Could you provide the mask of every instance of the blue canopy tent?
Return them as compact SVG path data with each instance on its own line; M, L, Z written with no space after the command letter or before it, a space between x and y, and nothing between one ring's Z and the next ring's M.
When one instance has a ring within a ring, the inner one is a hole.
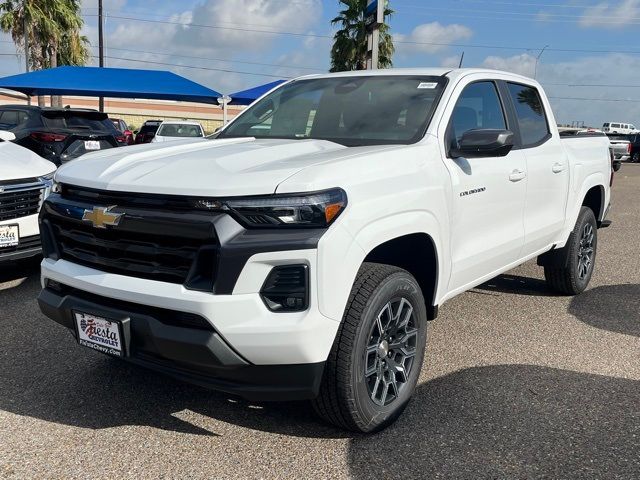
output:
M217 104L220 93L168 71L65 66L56 68L37 71L0 78L0 87L23 93L30 96L49 95L85 96L189 101L212 104Z
M249 89L237 92L229 95L232 98L228 105L248 105L254 102L258 98L277 86L285 82L285 80L278 80Z

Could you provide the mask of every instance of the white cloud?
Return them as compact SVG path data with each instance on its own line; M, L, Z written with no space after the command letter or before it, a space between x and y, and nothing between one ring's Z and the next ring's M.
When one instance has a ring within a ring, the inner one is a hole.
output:
M522 54L509 57L491 56L487 57L482 63L483 67L492 69L508 71L514 73L531 77L533 77L535 68L536 58L529 54Z
M459 66L461 57L460 55L454 55L452 56L448 56L442 59L441 64L439 64L443 67L450 68L456 68Z
M457 41L469 39L473 34L471 29L463 25L457 24L443 25L438 22L431 22L433 23L422 24L414 28L410 34L393 34L397 49L409 52L436 53L447 48L448 44L454 43Z
M579 24L584 27L617 28L638 23L638 17L640 17L640 0L622 0L613 5L609 3L603 2L587 8L580 17Z
M538 66L537 78L543 86L550 97L550 101L557 121L561 123L570 123L574 121L583 121L590 126L601 126L603 122L615 119L636 124L640 123L640 114L637 101L640 88L622 86L625 85L640 85L637 74L640 69L640 58L632 55L613 54L579 58L573 61L551 62L542 57ZM502 69L531 76L536 57L526 54L509 57L487 57L481 64L486 67ZM622 101L601 101L605 99ZM582 100L584 99L601 99L599 100Z
M184 64L224 70L262 72L277 75L295 76L309 71L285 69L274 71L273 67L264 67L211 60L205 58L234 60L240 57L245 60L267 63L281 63L262 59L261 55L270 51L275 43L287 38L291 40L292 55L297 51L305 51L312 58L319 56L308 52L319 48L311 37L287 37L266 33L273 31L302 32L311 28L322 18L322 2L318 0L297 0L283 7L283 0L205 0L189 10L174 14L163 23L157 22L120 21L115 29L109 33L106 44L109 56L135 59L141 61L136 63L110 58L107 65L133 68L168 69L224 92L233 91L274 80L270 77L245 75L229 72L159 65L142 61L172 64ZM298 55L295 59L284 58L298 65L309 64L310 60ZM162 52L162 54L129 52L117 49L130 49L151 52ZM329 46L321 45L323 52L322 58L328 58ZM185 58L184 55L203 58Z

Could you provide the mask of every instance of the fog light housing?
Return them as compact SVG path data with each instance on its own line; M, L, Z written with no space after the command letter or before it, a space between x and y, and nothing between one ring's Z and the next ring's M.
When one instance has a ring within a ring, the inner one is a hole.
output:
M309 305L309 274L307 265L285 265L283 266L277 266L272 269L263 286L260 293L263 300L268 309L274 312L297 312L306 310Z

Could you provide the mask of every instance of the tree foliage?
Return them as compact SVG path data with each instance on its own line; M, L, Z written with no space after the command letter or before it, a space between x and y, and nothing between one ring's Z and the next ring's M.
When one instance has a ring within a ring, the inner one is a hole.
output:
M331 21L332 25L340 25L339 29L334 36L334 43L331 50L331 72L366 69L367 55L367 35L364 14L368 0L338 0L342 8L338 16ZM385 23L380 27L379 56L378 68L388 68L392 66L392 57L395 50L392 37L389 31L389 26ZM389 17L393 12L387 5L385 9L385 18Z
M14 42L20 50L24 51L25 25L27 30L30 66L33 70L65 65L84 65L89 58L88 39L80 33L84 23L80 13L80 0L7 0L0 3L0 29L6 33L11 33Z

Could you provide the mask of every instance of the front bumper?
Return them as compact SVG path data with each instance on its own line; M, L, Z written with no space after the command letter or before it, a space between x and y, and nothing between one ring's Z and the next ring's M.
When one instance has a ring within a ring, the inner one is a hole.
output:
M0 263L19 260L39 256L42 252L41 244L39 235L33 235L35 236L22 237L18 246L6 248L0 248Z
M19 230L20 237L18 246L13 247L8 247L0 248L0 263L18 260L37 256L42 253L41 243L38 224L38 215L30 215L25 217L21 217L16 219L0 221L0 225L17 225Z
M325 362L298 364L286 364L254 365L241 355L202 317L173 310L155 307L148 307L94 295L63 285L56 285L55 289L45 287L37 299L43 313L72 332L76 336L72 311L82 311L122 321L125 350L127 354L124 360L158 371L187 382L241 396L251 400L299 400L317 397Z

